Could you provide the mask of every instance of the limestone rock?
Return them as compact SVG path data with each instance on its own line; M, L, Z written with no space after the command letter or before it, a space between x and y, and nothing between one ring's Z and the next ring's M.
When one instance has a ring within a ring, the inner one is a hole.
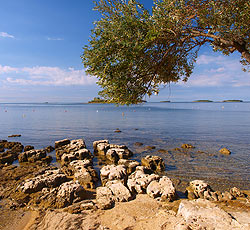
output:
M106 185L106 187L110 189L112 193L113 199L114 201L119 202L125 202L129 201L132 197L131 193L130 192L127 187L124 186L124 184L117 180L112 180L114 181L108 181Z
M146 167L147 167L152 170L155 171L163 171L165 170L165 166L164 162L162 158L158 156L154 156L148 155L147 156L141 159L141 164Z
M64 153L61 157L61 164L64 165L70 163L72 161L77 160L92 159L93 157L89 150L85 148L84 149L80 149L74 152L73 151L68 153Z
M46 187L53 188L58 186L64 182L67 181L67 177L58 169L56 170L50 170L46 171L42 174L34 178L25 180L19 187L19 190L24 193L34 193L40 191L44 188Z
M127 174L129 175L135 171L138 165L139 167L140 165L140 163L134 160L120 159L118 162L119 165L124 165L127 169Z
M128 177L127 185L129 189L132 193L137 193L139 194L146 193L147 186L153 181L155 180L159 180L160 176L155 174L146 174L145 171L146 170L145 167L139 166L137 170Z
M70 144L70 140L66 139L62 139L64 140L55 141L55 149L59 148L66 145Z
M239 191L241 190L236 187L234 187L230 189L230 193L233 197L237 198L238 197L246 197L246 196L243 192Z
M107 150L110 148L109 145L109 141L107 140L100 140L98 141L94 141L93 143L94 153L98 155L106 155Z
M190 201L184 200L180 203L178 211L177 216L180 216L184 218L186 228L184 229L214 229L218 230L231 229L241 229L241 225L230 215L218 207L214 204L207 200L201 199L197 199L199 200L194 200ZM177 228L181 226L176 226L176 230Z
M219 152L225 155L230 155L231 153L231 151L226 148L223 148L219 150Z
M208 199L214 200L212 195L214 192L209 185L202 180L193 180L195 181L191 181L189 187L186 188L186 193L188 198L191 199L203 198Z
M27 151L34 149L34 146L28 145L24 147L24 152Z
M18 159L20 163L25 162L31 162L33 163L40 160L43 160L44 157L45 159L47 155L45 150L41 149L42 150L36 150L32 149L32 150L27 151L20 154L19 153Z
M172 182L168 177L164 176L158 180L160 181L155 180L150 183L147 188L147 194L153 198L157 198L159 197L161 201L171 201L175 200L176 196L176 191L174 186Z
M98 187L96 190L96 199L97 207L101 209L109 209L113 207L114 203L112 191L109 188L105 187Z
M123 165L116 165L118 166L113 165L109 165L102 167L102 169L100 171L100 175L103 187L108 181L117 180L119 180L123 182L121 183L125 183L127 179L127 174L126 167Z
M57 205L55 205L59 208L62 208L67 206L73 203L78 202L84 199L86 195L84 188L77 182L73 181L69 181L61 184L58 189L57 196Z
M190 149L195 148L193 145L189 144L182 144L181 148L186 149Z
M67 175L72 176L73 176L75 180L78 180L81 185L85 188L91 188L91 189L95 188L95 184L98 180L98 175L96 171L93 167L93 165L92 160L76 160L69 163L68 167L63 168L63 170L65 170Z
M47 146L45 149L47 153L49 153L55 150L56 149L52 146Z
M17 158L18 154L17 153L13 153L11 150L7 150L9 151L6 151L2 153L0 153L0 164L12 164Z

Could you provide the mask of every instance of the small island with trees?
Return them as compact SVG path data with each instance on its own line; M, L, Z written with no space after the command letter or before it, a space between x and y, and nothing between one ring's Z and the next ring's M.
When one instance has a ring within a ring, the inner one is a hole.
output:
M195 102L214 102L210 100L194 100L196 101L192 101Z
M243 100L224 100L221 102L243 102Z
M108 102L108 100L103 99L99 97L94 97L94 99L90 101L87 102L90 104L99 103L103 103L101 104L106 103L104 104L109 103L111 102Z

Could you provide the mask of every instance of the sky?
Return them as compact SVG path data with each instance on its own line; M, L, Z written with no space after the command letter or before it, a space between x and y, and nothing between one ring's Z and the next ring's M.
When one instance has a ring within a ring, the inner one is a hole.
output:
M90 38L91 31L94 27L93 22L97 20L100 16L98 12L93 10L94 4L92 0L0 0L0 103L31 102L86 102L97 96L100 89L96 84L96 78L87 76L80 58L84 48ZM176 84L171 84L162 88L158 96L146 97L146 101L159 101L163 100L178 101L190 101L204 99L219 101L229 99L238 99L250 101L250 73L246 73L241 70L240 57L238 53L228 57L214 52L207 46L202 49L200 53L192 75L187 83L180 82ZM154 0L141 0L140 2L150 9Z

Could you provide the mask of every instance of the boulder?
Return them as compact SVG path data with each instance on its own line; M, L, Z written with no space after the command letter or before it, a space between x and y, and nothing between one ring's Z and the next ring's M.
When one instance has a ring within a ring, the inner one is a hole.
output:
M24 147L24 152L34 149L34 146L28 145Z
M134 160L120 159L118 162L119 165L123 165L125 166L127 170L127 174L129 175L135 171L137 166L140 166L140 163Z
M86 193L84 189L79 183L80 182L70 181L68 182L62 183L59 187L57 192L56 201L57 204L56 205L57 208L63 208L74 203L78 202L82 200L86 197Z
M9 151L6 151L2 153L0 153L0 164L12 164L17 158L18 154L14 152L14 154L11 150L7 150Z
M158 180L160 181L155 180L151 182L148 186L146 190L148 195L153 198L160 198L160 201L172 201L176 199L176 191L174 186L172 182L168 177L164 176Z
M20 143L19 143L15 145L11 148L11 151L14 153L21 153L23 150L24 146Z
M189 144L183 144L182 143L181 148L186 149L190 149L195 148L193 145Z
M234 197L236 198L241 197L246 197L246 195L236 187L234 187L230 189L230 194Z
M55 150L56 149L52 146L47 146L45 149L47 153L49 153Z
M110 189L112 193L112 197L114 201L119 202L125 202L129 201L132 197L131 193L130 192L126 186L120 181L116 180L112 180L114 181L108 181L106 185L106 187Z
M177 224L176 229L215 229L219 230L230 229L242 229L240 224L229 214L215 205L211 202L207 200L200 199L190 201L184 200L180 203L177 215L177 217L181 217L184 219L184 223ZM185 226L185 228L180 228L181 226Z
M70 144L70 140L66 139L62 139L64 140L55 141L55 149L59 148L66 145Z
M159 180L160 178L160 176L155 174L147 174L145 173L147 169L145 167L139 166L138 166L135 172L131 174L128 178L127 183L127 185L129 189L133 194L135 193L139 194L146 193L147 186L153 181L155 180Z
M210 200L217 200L216 195L216 193L212 190L210 186L202 180L193 180L195 181L191 181L189 185L186 189L186 194L189 200L190 199L195 199L202 198Z
M98 187L96 190L96 204L99 209L105 209L103 210L109 209L113 207L115 202L113 199L113 196L112 192L109 188L105 187Z
M93 143L94 153L98 155L106 155L106 153L109 148L109 141L107 140L100 140L98 141L94 141Z
M61 147L56 147L56 157L58 160L62 160L61 159L64 154L73 154L79 150L84 149L86 149L86 147L85 143L83 139L79 139L70 141L66 139L61 141L64 144L62 145L58 145ZM55 145L56 146L59 144Z
M100 171L100 175L103 187L108 181L118 180L125 184L127 179L127 174L126 167L123 165L109 165L102 167L102 169Z
M61 160L61 164L64 165L65 165L71 162L72 161L77 160L92 159L93 157L89 150L85 148L81 149L80 149L76 151L67 152L63 154L62 153Z
M231 153L231 151L230 150L226 148L223 148L219 150L219 152L225 155L230 155Z
M20 155L18 157L19 163L25 162L29 162L33 163L37 161L44 160L46 160L46 155L47 157L46 151L44 149L38 150L33 149L28 151L18 154Z
M77 160L70 162L68 166L63 168L64 171L65 169L66 174L70 176L73 176L75 180L76 180L85 188L91 188L91 189L95 188L95 184L98 180L98 175L96 171L93 167L93 165L92 160Z
M147 156L141 159L141 163L143 167L144 166L154 171L163 171L165 170L165 166L164 162L162 158L158 156L154 156L148 155Z
M108 149L105 156L106 156L107 160L113 163L117 163L119 159L119 157L117 153L118 152L114 150L116 149Z
M20 184L19 189L21 192L31 194L29 193L34 193L40 191L44 188L46 187L50 188L54 188L67 181L67 177L58 169L54 170L48 170L43 172L43 174L39 175L34 178L28 179L24 181L24 182Z

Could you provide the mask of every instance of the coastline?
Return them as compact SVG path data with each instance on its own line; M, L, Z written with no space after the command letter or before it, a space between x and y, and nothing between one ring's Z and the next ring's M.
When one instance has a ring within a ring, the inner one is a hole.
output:
M147 177L155 175L155 184L161 178L167 178L163 173L165 169L164 163L160 157L149 156L142 159L141 163L126 159L132 157L132 152L124 145L111 144L106 140L97 141L93 142L94 156L87 150L83 140L69 140L65 139L55 143L57 160L61 166L63 173L68 173L69 169L74 171L74 164L86 162L86 166L80 169L90 173L90 178L83 177L77 171L67 178L54 166L50 164L47 155L41 155L41 150L31 149L18 154L20 166L6 164L1 166L0 212L5 213L1 218L2 229L38 229L43 230L66 229L70 226L74 229L141 229L152 229L153 225L157 229L176 229L178 221L187 226L192 225L181 213L181 206L185 206L193 205L203 208L206 212L212 208L218 211L222 215L232 215L240 226L250 227L250 207L249 203L250 191L236 190L237 194L232 189L225 192L221 186L220 191L202 181L196 181L199 185L199 190L203 186L205 190L201 190L194 196L194 190L190 189L191 183L182 182L182 178L177 178L167 183L173 183L174 193L169 193L168 198L150 197L150 193L146 192L136 194L130 198L126 198L122 202L118 202L122 197L118 199L104 196L104 200L98 196L100 188L105 190L110 182L117 186L125 186L115 180L123 181L123 177L114 179L106 178L104 168L110 174L114 170L132 170L126 179L139 183L141 179L130 177L136 173ZM43 190L38 184L42 181L53 180L54 176L60 176L63 180L52 190L47 188ZM101 158L103 162L100 178L95 180L96 175L90 163L92 158ZM76 201L65 202L69 193L76 186L84 192L84 199L75 196ZM62 200L58 201L59 191L63 183L67 184ZM4 146L11 146L17 148L16 144L12 146L8 141ZM59 189L57 195L52 194L55 189ZM185 144L186 148L192 148L190 144ZM102 183L91 189L92 185ZM121 163L116 160L118 155L120 159ZM154 147L147 146L148 151ZM208 220L205 224L212 225ZM123 196L128 196L119 190ZM53 147L46 147L47 151ZM214 194L221 197L214 198ZM230 226L234 229L232 224L230 219ZM8 221L4 216L9 216ZM81 186L77 185L80 180ZM45 174L50 171L54 173ZM168 223L164 221L167 217ZM78 159L81 155L84 158ZM43 196L48 197L44 200ZM103 203L99 204L101 199Z

